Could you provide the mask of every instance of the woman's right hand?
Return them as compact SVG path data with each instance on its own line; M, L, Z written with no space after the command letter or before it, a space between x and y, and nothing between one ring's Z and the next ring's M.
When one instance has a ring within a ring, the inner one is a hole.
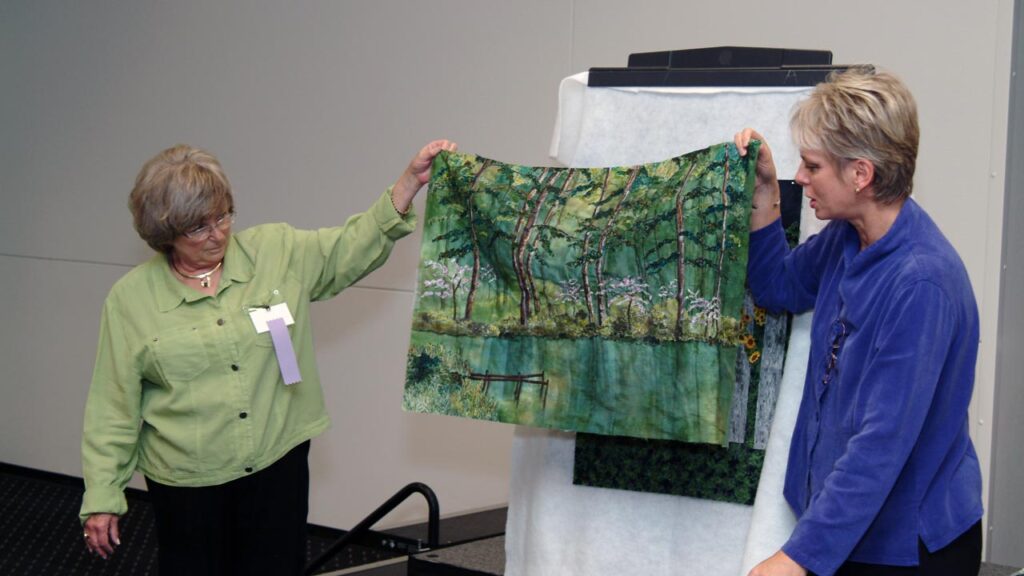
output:
M806 576L808 571L794 561L784 552L780 550L770 557L753 568L747 576Z
M120 545L118 524L119 518L116 514L103 513L91 514L83 525L85 543L88 549L106 559L114 552L116 546Z
M392 201L396 211L402 214L407 212L414 197L422 186L429 181L433 159L442 150L453 152L457 150L457 143L447 140L435 140L424 146L413 158L392 189Z
M756 180L751 217L751 231L755 231L768 225L781 216L780 203L780 191L777 178L777 173L770 147L761 134L751 128L746 128L734 135L734 142L741 156L745 156L750 141L755 139L761 142L758 154L756 169Z

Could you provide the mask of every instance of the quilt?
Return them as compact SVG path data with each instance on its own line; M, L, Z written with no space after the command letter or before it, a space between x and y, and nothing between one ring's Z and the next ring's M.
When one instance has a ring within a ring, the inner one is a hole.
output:
M529 167L501 162L470 154L444 152L435 159L428 194L403 406L408 410L607 435L728 445L738 356L753 336L744 309L747 244L757 145L743 158L729 142L658 162L634 166L594 168Z

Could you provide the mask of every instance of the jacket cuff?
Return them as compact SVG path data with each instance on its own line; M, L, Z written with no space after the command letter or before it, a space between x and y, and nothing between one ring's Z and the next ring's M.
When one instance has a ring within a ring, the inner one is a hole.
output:
M809 572L821 576L832 576L845 561L841 558L822 558L829 555L826 550L820 550L816 554L812 547L807 545L807 536L798 524L788 542L782 546L782 550L795 562Z
M121 516L125 514L128 508L126 499L123 489L118 489L114 487L96 487L92 488L88 488L84 494L79 516L81 522L84 523L90 515L98 513L107 513Z
M403 215L398 213L391 199L391 192L393 187L389 187L370 209L372 215L379 228L392 240L396 240L414 231L417 220L414 207L411 203L409 210Z

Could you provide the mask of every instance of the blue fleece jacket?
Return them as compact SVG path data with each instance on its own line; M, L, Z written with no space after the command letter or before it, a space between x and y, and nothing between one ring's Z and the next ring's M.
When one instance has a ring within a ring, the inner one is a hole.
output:
M751 234L748 282L759 306L801 312L814 308L807 376L789 455L784 494L799 520L783 550L806 569L822 576L832 575L845 560L900 566L918 565L918 538L931 551L944 547L982 518L980 467L968 431L968 407L972 393L979 338L978 310L965 267L950 243L916 202L908 198L888 234L862 251L856 231L847 221L832 221L822 232L790 252L779 221Z

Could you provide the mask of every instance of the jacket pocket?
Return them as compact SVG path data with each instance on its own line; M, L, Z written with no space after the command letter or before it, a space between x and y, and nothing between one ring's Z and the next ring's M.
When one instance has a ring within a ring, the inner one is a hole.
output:
M203 339L197 328L186 327L162 334L155 339L154 344L155 355L162 374L168 383L183 382L192 380L207 370L211 366Z

